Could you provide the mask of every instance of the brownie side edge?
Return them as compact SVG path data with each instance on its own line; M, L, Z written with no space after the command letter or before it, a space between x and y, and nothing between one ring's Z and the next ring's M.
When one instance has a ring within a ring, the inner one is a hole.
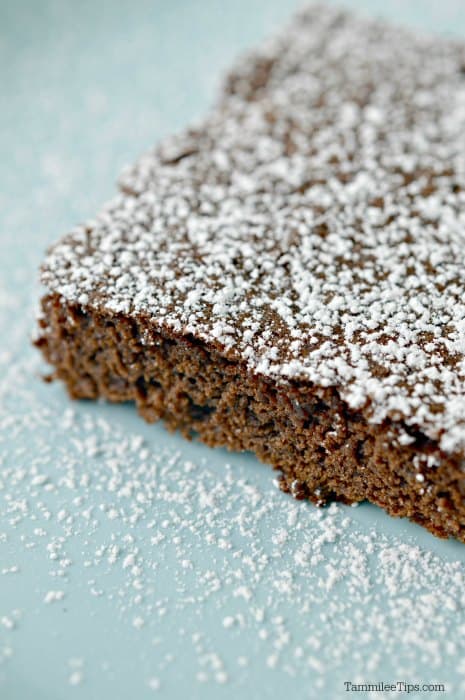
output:
M335 500L351 503L367 500L385 509L390 515L410 518L440 537L453 536L465 542L465 500L463 496L463 472L459 458L441 452L436 442L411 429L409 444L400 444L395 423L386 421L380 425L370 424L362 413L351 410L340 397L336 388L324 388L298 382L278 384L270 379L251 374L243 363L226 358L217 350L190 336L177 336L167 329L158 329L144 319L127 317L66 302L58 294L48 294L42 300L43 313L37 345L54 369L54 377L64 381L71 397L77 399L102 397L113 402L134 401L142 417L149 423L162 419L170 429L179 430L188 438L197 436L209 446L222 446L234 451L249 450L281 472L280 486L298 498L307 498L320 505Z

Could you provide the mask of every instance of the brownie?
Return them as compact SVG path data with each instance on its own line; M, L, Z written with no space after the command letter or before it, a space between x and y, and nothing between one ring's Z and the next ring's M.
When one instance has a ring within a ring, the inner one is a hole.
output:
M134 401L146 421L164 420L169 427L214 445L252 452L281 471L283 489L319 504L335 499L350 503L368 499L393 515L409 517L440 536L454 536L465 541L465 276L463 262L465 239L465 44L436 37L423 37L379 21L363 19L325 6L312 6L297 15L285 30L239 60L228 76L218 100L200 124L162 142L121 175L118 193L93 220L76 228L49 250L41 272L46 292L37 343L73 398L105 398L111 401Z

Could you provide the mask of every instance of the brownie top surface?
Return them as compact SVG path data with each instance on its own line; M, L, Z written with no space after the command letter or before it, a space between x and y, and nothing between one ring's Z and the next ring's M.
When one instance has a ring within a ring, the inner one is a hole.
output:
M50 249L41 276L48 289L80 305L143 318L151 324L198 337L247 363L250 370L282 381L297 380L335 387L352 408L361 409L372 422L402 421L401 439L407 444L418 429L448 452L465 451L465 50L462 44L440 38L422 37L377 21L361 19L327 7L315 6L301 12L283 32L240 61L228 77L221 97L202 123L162 142L121 175L119 194L91 221L77 228Z

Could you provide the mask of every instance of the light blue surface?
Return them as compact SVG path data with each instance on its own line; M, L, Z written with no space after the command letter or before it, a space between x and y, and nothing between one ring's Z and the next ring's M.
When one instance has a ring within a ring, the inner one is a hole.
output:
M40 383L41 362L29 344L38 269L45 247L75 223L89 216L111 194L118 170L161 136L200 116L212 100L220 74L239 51L278 27L298 3L293 0L181 0L92 2L0 1L0 623L0 700L85 700L165 698L344 698L343 680L372 682L403 680L447 683L446 698L465 698L461 660L465 652L463 604L458 584L451 594L456 609L444 610L444 628L431 629L416 606L424 593L434 595L440 567L465 559L465 548L457 543L439 541L412 524L391 519L372 506L321 512L309 504L296 504L273 487L271 471L249 455L231 455L186 442L157 426L145 426L132 407L77 403L73 422L62 421L70 403L61 387ZM465 35L464 2L400 1L388 3L366 0L347 4L419 27ZM377 555L370 555L369 537L384 549L405 541L431 553L435 575L421 577L422 590L414 592L398 578L398 594L376 576ZM121 449L135 493L116 493L108 488L112 448L141 435L145 446ZM352 569L327 589L328 564L346 572L350 542L361 552L365 546L371 582L366 596ZM165 464L179 451L172 478L184 473L193 497L181 502L168 496L171 475ZM296 569L297 554L324 532L328 542L318 545L323 560ZM396 648L388 648L385 623L396 641L406 619L410 626ZM291 512L300 524L287 542L281 540ZM394 601L410 610L397 621L390 607ZM196 491L198 483L217 494L211 503ZM63 591L64 599L44 604L49 591ZM133 551L140 573L122 564ZM119 546L116 562L109 560L109 545ZM98 436L95 448L81 440ZM196 465L192 473L183 464L188 459ZM335 540L327 535L334 520ZM137 485L138 464L145 465ZM383 623L383 586L387 592ZM161 473L146 471L154 463ZM167 531L162 541L152 534ZM72 471L76 483L66 485ZM137 506L136 494L147 498Z

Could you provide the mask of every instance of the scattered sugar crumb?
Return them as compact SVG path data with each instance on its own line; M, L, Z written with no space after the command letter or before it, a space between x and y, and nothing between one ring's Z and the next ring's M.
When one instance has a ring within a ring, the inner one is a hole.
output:
M64 591L60 590L50 590L45 594L44 598L44 602L47 604L60 601L65 597L65 595Z
M147 684L150 689L154 691L158 691L160 689L161 685L159 678L155 677L151 677L148 681Z

